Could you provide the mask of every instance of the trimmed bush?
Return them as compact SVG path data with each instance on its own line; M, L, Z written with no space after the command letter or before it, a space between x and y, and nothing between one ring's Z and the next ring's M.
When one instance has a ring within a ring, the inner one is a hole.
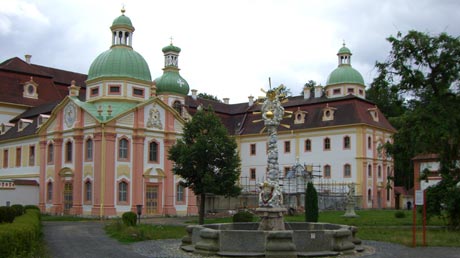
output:
M12 207L3 206L1 207L0 208L0 223L11 223L13 222L15 217L16 217L16 209Z
M20 216L24 214L24 207L20 204L15 204L11 206L14 210L15 212L15 216L17 216L15 217Z
M318 199L317 192L312 182L308 182L306 191L305 202L305 218L306 222L318 222L319 213L318 204Z
M394 215L396 219L397 218L405 218L405 213L402 211L396 211Z
M254 217L255 216L251 213L247 211L240 211L235 214L234 213L233 218L232 216L233 222L252 222Z
M28 210L25 214L16 218L13 223L9 223L0 225L0 257L10 258L11 257L31 257L40 244L40 215L39 211L33 210Z
M133 212L129 211L131 212L127 212L123 213L122 218L123 223L127 226L135 226L136 224L137 218L137 214Z

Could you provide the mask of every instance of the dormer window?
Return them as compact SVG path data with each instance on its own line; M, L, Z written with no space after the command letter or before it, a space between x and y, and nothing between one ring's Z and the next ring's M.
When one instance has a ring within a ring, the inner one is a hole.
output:
M308 112L300 110L299 108L294 114L294 124L301 124L305 123L305 119L307 115Z
M337 109L333 107L329 107L328 104L323 110L323 114L322 121L330 121L334 120L334 115L336 109L337 111Z
M8 123L2 123L0 126L0 134L2 134L2 135L6 133L7 131L13 127L14 127L14 124Z
M31 77L29 82L24 83L23 93L23 97L27 98L38 99L38 94L37 90L38 88L38 84L33 81L33 77Z
M370 114L372 118L375 122L379 122L378 110L377 107L373 107L375 108L369 108L368 111Z
M24 131L22 130L34 121L31 121L33 120L28 119L20 119L18 123L18 132Z
M38 118L37 128L38 127L39 127L45 123L50 117L50 115L40 114Z

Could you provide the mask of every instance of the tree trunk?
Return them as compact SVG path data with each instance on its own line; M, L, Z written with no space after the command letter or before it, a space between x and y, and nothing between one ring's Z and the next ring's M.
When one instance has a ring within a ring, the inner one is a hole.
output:
M206 195L205 193L201 193L200 195L200 199L199 216L199 225L203 225L204 223L205 208L205 204L206 198L205 200Z

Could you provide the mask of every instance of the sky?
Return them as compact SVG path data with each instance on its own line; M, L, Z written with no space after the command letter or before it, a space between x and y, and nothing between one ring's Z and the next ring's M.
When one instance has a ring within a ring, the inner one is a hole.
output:
M351 60L351 65L362 74L366 85L370 85L376 74L375 63L385 61L392 49L386 38L400 32L404 34L411 30L418 30L434 36L444 32L455 37L460 36L460 0L382 0L378 1L360 0L211 0L170 0L166 1L138 0L0 0L0 63L15 56L24 59L25 54L32 54L31 63L87 74L93 60L101 53L110 48L111 42L110 27L114 19L118 17L123 5L135 28L132 47L147 60L153 79L163 75L164 57L161 49L170 44L171 38L174 45L182 49L179 58L180 75L188 81L191 89L216 96L220 99L229 98L231 103L247 102L250 95L257 97L263 95L260 88L269 89L269 77L273 88L283 84L295 95L299 95L305 83L311 79L324 86L328 76L338 65L336 54L344 42L353 54Z

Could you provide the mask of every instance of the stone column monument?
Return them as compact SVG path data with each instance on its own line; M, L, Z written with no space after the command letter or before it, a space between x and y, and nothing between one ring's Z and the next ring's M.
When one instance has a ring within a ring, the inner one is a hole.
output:
M278 159L277 136L277 130L280 125L285 113L284 109L280 102L285 98L280 92L284 87L282 84L278 88L267 91L266 96L261 108L262 120L268 133L268 156L267 160L268 174L267 180L259 185L259 208L256 209L256 213L262 218L261 222L259 226L259 230L285 230L283 218L283 213L286 213L287 209L282 207L283 201L282 190L279 184L279 166Z

